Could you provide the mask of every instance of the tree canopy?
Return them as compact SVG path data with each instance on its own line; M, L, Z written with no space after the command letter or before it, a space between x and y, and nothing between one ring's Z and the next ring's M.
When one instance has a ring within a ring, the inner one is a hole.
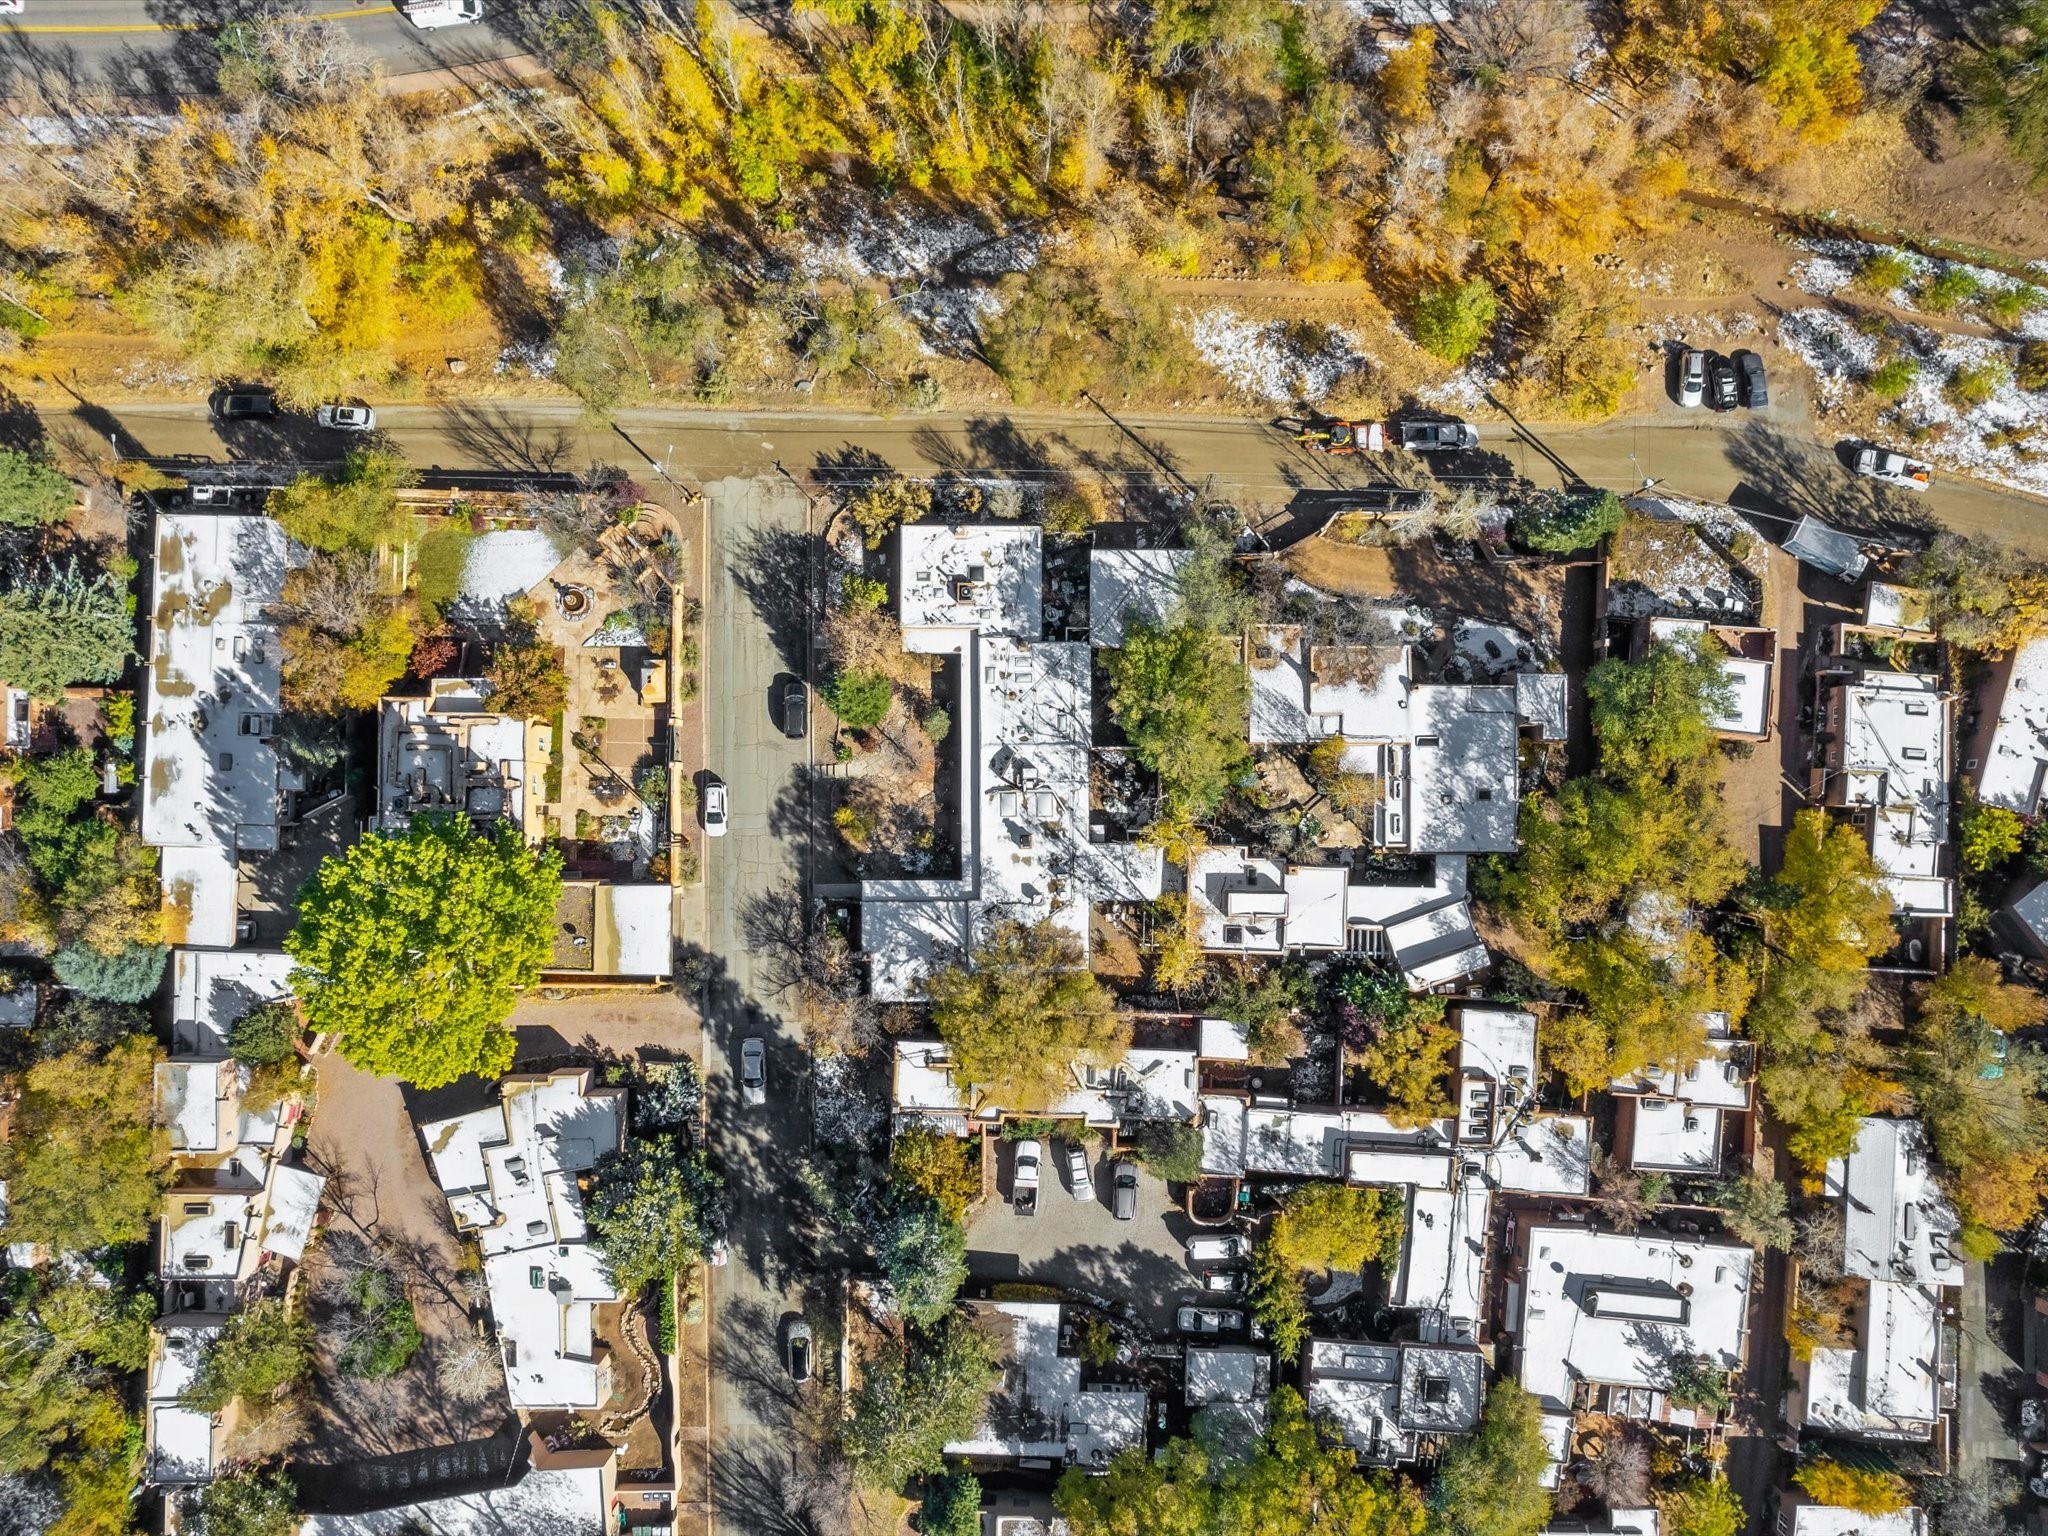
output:
M840 1446L860 1483L871 1488L901 1490L912 1477L942 1470L944 1444L971 1436L1000 1377L994 1346L965 1317L948 1312L929 1332L913 1332L906 1341L885 1343L877 1356L862 1363L862 1378L840 1432Z
M215 1480L201 1494L196 1536L295 1536L303 1525L296 1485L284 1470L246 1468Z
M1159 776L1163 815L1174 820L1197 820L1213 811L1247 765L1248 678L1227 637L1183 619L1163 627L1135 624L1128 628L1123 647L1102 653L1110 687L1111 711L1139 760Z
M264 1400L303 1381L313 1369L314 1326L284 1299L255 1300L233 1315L205 1348L193 1378L181 1396L182 1403L203 1413L217 1413L237 1398Z
M48 565L11 575L0 589L0 677L44 700L58 700L71 684L117 682L132 655L134 624L126 591L110 574L82 575L74 561L61 566Z
M342 1055L367 1071L396 1076L422 1088L441 1086L469 1073L496 1078L510 1066L514 1041L505 1023L521 991L535 983L551 955L555 912L561 886L559 857L527 847L510 825L482 835L463 817L419 816L403 833L373 833L323 864L298 895L298 921L285 946L295 963L294 980L310 1029L337 1034Z
M73 484L44 452L36 452L0 445L0 526L35 530L58 522L69 513L78 498Z
M624 1151L601 1160L588 1206L594 1242L621 1292L632 1295L656 1280L672 1279L703 1257L709 1241L705 1220L708 1194L720 1186L700 1152L686 1152L674 1134L631 1137Z
M324 552L356 551L370 554L383 545L404 541L414 532L414 517L400 503L396 492L415 483L417 479L399 454L372 450L351 450L334 477L306 473L271 494L267 510L293 540Z
M889 1197L875 1232L879 1265L890 1282L899 1311L915 1325L930 1327L949 1311L966 1277L966 1235L960 1221L946 1213L932 1197L901 1187Z
M1548 1523L1553 1498L1542 1482L1550 1460L1543 1437L1540 1402L1517 1383L1502 1379L1489 1390L1477 1433L1453 1443L1440 1464L1429 1498L1430 1536L1533 1536Z
M980 1090L988 1103L1026 1113L1051 1103L1072 1063L1111 1066L1128 1051L1132 1026L1084 963L1076 941L1048 921L1031 927L1004 920L960 963L935 971L925 982L934 1027L950 1049L957 1079Z
M8 1182L8 1207L4 1233L7 1242L43 1242L60 1251L83 1251L111 1244L145 1241L157 1211L169 1154L167 1135L154 1124L154 1072L160 1053L149 1035L122 1038L101 1053L89 1044L28 1067L9 1145L0 1149L0 1167Z

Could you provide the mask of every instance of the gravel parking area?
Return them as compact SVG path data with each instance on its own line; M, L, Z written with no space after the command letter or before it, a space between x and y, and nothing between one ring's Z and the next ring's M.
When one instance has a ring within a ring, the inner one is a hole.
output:
M975 1215L969 1227L967 1260L972 1278L983 1281L1029 1281L1085 1292L1134 1309L1139 1322L1159 1335L1171 1335L1176 1306L1195 1298L1196 1277L1186 1264L1184 1242L1197 1230L1179 1206L1169 1200L1166 1183L1141 1167L1136 1219L1126 1222L1115 1220L1109 1206L1109 1159L1094 1146L1089 1146L1095 1199L1085 1202L1073 1198L1064 1168L1067 1142L1057 1140L1047 1145L1036 1216L1018 1216L1011 1207L1013 1143L997 1143L997 1192Z

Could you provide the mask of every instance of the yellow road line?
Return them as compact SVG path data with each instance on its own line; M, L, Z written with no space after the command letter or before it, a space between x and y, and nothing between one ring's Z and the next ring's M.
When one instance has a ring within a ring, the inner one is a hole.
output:
M11 23L11 30L22 34L56 36L155 33L218 30L223 23L159 23L149 22L76 25ZM287 20L301 21L354 19L372 16L397 14L389 4L359 6L302 16L286 16Z

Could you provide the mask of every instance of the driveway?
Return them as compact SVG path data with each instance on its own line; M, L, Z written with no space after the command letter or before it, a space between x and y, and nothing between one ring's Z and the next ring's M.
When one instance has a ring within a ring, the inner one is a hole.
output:
M1108 1159L1098 1150L1090 1149L1095 1198L1084 1203L1071 1195L1065 1164L1066 1142L1056 1140L1046 1149L1046 1168L1034 1216L1019 1216L1011 1207L1014 1143L997 1143L997 1192L975 1215L968 1229L968 1267L973 1280L996 1283L1021 1281L1059 1286L1102 1298L1158 1336L1171 1336L1176 1306L1196 1298L1196 1279L1185 1259L1185 1240L1197 1230L1178 1205L1170 1202L1164 1181L1140 1169L1137 1217L1129 1222L1115 1220L1109 1207Z
M706 911L702 951L685 958L697 967L703 1019L710 1148L727 1181L731 1205L731 1262L711 1271L712 1476L716 1531L748 1535L789 1530L824 1533L845 1527L845 1491L820 1443L827 1420L808 1415L784 1387L776 1342L789 1314L810 1309L832 1236L812 1226L799 1175L811 1136L808 1055L799 1029L780 1016L746 932L750 905L797 889L806 876L809 743L786 738L770 710L771 688L779 677L808 676L809 598L805 499L788 481L724 480L709 485L705 623L706 761L729 791L729 831L703 840ZM767 1103L757 1108L740 1104L733 1065L743 1039L757 1035L767 1041Z

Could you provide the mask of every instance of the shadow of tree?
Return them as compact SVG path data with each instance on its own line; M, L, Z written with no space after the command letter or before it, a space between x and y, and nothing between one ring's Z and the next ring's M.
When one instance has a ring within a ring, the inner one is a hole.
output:
M567 432L515 414L502 407L450 400L442 405L442 431L472 460L503 472L553 476L564 471L573 442Z
M1755 418L1726 438L1726 457L1743 480L1729 501L1740 509L1793 518L1809 514L1851 531L1876 535L1927 534L1937 525L1912 493L1848 472L1845 443L1832 450L1764 418ZM1772 535L1781 543L1790 528L1777 528Z
M783 665L798 676L808 675L808 658L816 608L814 590L820 555L819 541L799 529L769 527L751 530L735 549L731 572L734 582L757 612Z

